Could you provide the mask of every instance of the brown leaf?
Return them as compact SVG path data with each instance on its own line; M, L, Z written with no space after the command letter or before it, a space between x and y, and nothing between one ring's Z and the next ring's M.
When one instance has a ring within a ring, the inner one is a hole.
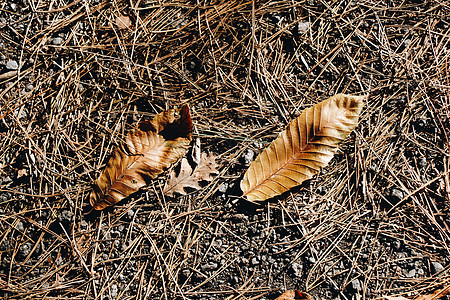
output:
M338 94L330 98L304 110L299 117L293 120L281 134L253 161L244 175L240 185L243 192L249 201L262 201L279 195L300 184L305 180L309 179L327 165L332 158L338 146L356 126L365 100L368 96L357 96Z
M126 29L130 27L131 27L131 22L130 17L122 15L118 17L117 16L115 22L117 27L120 29Z
M186 157L182 158L179 170L178 169L178 165L170 174L163 191L166 195L171 196L175 193L186 195L185 187L188 187L197 190L203 188L200 184L201 181L211 181L213 178L212 174L217 174L217 166L214 155L210 154L202 153L197 166L193 165Z
M297 290L291 290L284 292L284 293L275 299L276 300L309 300L313 298L309 295L305 293L301 292Z
M108 162L103 172L95 182L94 188L90 195L90 202L94 209L101 210L118 202L124 198L137 191L168 168L186 153L192 139L191 135L192 129L192 122L189 111L189 107L187 105L178 110L174 108L156 115L150 122L141 122L136 129L127 134L124 142L116 148Z

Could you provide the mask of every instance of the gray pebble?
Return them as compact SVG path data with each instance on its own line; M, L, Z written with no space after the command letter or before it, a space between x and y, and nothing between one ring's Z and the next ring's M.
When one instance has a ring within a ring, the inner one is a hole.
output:
M297 277L301 278L302 274L302 269L303 269L302 265L298 264L300 263L295 262L293 264L292 262L291 268L293 272L293 274Z
M228 183L223 183L218 189L219 192L222 193L226 193L226 192L228 188Z
M402 200L404 196L404 194L401 190L396 188L392 188L391 192L391 196L397 200L398 201Z
M63 221L70 221L68 222L72 221L72 218L74 214L70 211L68 210L64 210L59 214L58 218L60 222Z
M6 68L9 70L17 70L19 67L18 63L16 62L18 61L13 60L9 60L6 64Z
M314 257L310 257L309 256L308 261L313 264L316 263L316 259Z
M255 153L254 155L254 151L253 151L249 149L248 149L244 154L243 158L244 162L245 165L249 165L253 160Z
M112 284L111 287L110 293L111 297L116 298L118 293L118 286L116 284Z
M19 221L16 226L16 229L20 231L24 231L24 226L23 222Z
M18 253L20 257L24 258L28 256L30 252L32 247L31 246L29 243L24 243L24 244L20 246L19 253Z
M304 33L308 30L310 26L310 22L299 22L297 26L299 34L300 33Z
M414 278L416 275L416 271L415 269L411 269L411 270L407 272L406 277L409 278Z
M259 260L255 257L254 256L251 260L251 264L254 266L259 264Z
M127 213L127 217L130 219L132 219L134 215L134 211L133 210L129 210Z
M426 158L422 157L420 159L419 157L418 163L419 167L424 168L427 166L427 162Z
M56 37L52 39L52 43L55 45L61 45L63 43L63 39L60 37Z
M438 273L443 270L444 270L444 268L442 264L438 262L431 262L431 273L434 274Z
M362 291L362 285L360 280L358 279L356 279L352 281L351 284L352 289L359 292Z

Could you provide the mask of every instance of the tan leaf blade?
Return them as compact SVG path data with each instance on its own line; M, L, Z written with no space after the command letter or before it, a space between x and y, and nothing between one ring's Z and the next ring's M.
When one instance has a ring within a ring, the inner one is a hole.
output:
M172 196L176 193L183 195L187 194L184 188L188 187L197 190L202 188L199 182L206 181L211 181L213 178L212 174L217 174L217 166L214 155L210 154L208 155L203 152L200 157L198 165L193 167L186 157L183 157L179 166L180 168L178 173L175 169L171 171L168 181L167 181L163 191L167 196Z
M95 182L94 187L90 195L90 202L93 208L97 210L101 210L118 202L148 184L150 180L155 178L169 167L185 154L191 141L192 123L188 106L184 106L180 109L172 109L163 112L157 115L149 122L143 122L139 124L137 128L127 134L125 141L114 150L103 172Z
M291 290L284 292L284 293L275 299L276 300L309 300L313 298L309 295L305 293L301 292L297 290Z
M357 96L338 94L330 98L304 110L301 115L292 121L282 133L251 163L240 184L244 196L250 201L262 201L279 195L300 184L305 180L309 179L329 163L339 145L350 133L356 127L366 96Z

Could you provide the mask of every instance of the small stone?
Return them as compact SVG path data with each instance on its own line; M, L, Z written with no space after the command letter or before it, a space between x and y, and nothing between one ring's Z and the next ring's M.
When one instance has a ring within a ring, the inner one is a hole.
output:
M6 64L6 68L9 70L17 70L19 67L18 63L16 62L18 61L13 60L9 60Z
M67 210L63 210L58 216L59 221L61 222L65 221L68 222L72 221L73 215L74 215L71 211Z
M23 222L19 221L16 226L16 229L20 231L24 231L24 226Z
M300 278L302 276L302 272L303 266L298 263L294 262L293 264L292 262L291 268L293 272L293 273L295 276Z
M228 188L228 183L223 183L218 189L219 192L222 193L226 193L226 192Z
M308 30L310 26L310 22L299 22L297 26L299 34L300 33L304 33Z
M362 291L362 288L361 281L357 279L356 279L351 282L351 286L353 290L358 292Z
M414 278L416 275L416 271L415 269L411 269L406 275L407 278Z
M309 256L308 261L312 264L316 263L316 259L314 257L310 257Z
M392 188L391 193L390 192L391 197L395 198L395 200L400 201L404 197L404 193L399 189L395 188Z
M132 210L128 210L127 215L128 218L131 219L132 219L134 215L134 211Z
M434 274L438 273L443 270L444 270L444 269L443 265L438 262L431 262L431 266L430 264L431 269L431 273Z
M427 162L426 158L422 157L420 159L419 157L418 163L419 167L424 168L427 166Z
M112 298L116 298L118 293L118 286L116 284L112 284L111 287L110 294Z
M56 37L52 39L52 43L55 45L61 45L63 43L63 39L60 37Z
M243 157L243 158L245 166L246 165L248 165L253 161L254 157L254 151L253 151L249 149L248 148Z
M255 257L253 257L251 261L251 264L254 266L259 264L259 260Z
M24 258L28 256L30 252L32 247L31 246L29 243L24 243L24 244L20 246L19 251L19 253L18 253L20 257Z

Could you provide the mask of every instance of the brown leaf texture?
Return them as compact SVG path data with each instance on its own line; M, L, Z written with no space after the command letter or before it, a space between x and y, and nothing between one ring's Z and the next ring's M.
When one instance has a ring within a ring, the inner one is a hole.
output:
M339 145L357 125L359 116L367 96L357 96L338 94L330 98L304 110L297 118L292 121L282 133L251 163L240 184L244 196L251 202L266 200L279 195L300 184L305 180L309 179L329 163Z
M171 109L158 114L149 122L142 122L132 131L127 134L125 141L114 150L103 172L95 182L93 189L90 195L90 202L93 208L97 210L101 210L118 202L148 184L150 180L155 178L181 158L186 152L192 139L192 121L190 116L189 107L186 105L179 109Z
M291 290L284 292L284 293L275 299L276 300L309 300L313 298L309 295L305 293L301 292L297 290Z
M183 157L179 166L180 170L176 170L178 166L173 170L171 172L164 188L163 193L169 196L173 196L175 192L182 195L187 195L185 188L188 187L197 190L202 188L199 182L213 180L213 175L218 173L217 170L218 165L216 163L214 155L210 154L208 155L203 152L197 165L193 167L187 158Z

